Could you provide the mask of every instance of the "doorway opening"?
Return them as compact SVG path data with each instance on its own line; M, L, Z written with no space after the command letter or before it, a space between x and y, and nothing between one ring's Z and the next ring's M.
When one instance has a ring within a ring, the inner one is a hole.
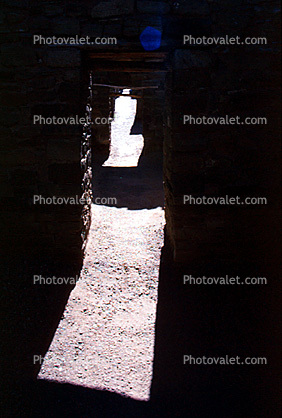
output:
M134 129L131 129L138 124L136 119L137 107L137 99L130 96L130 89L123 89L121 95L115 99L114 119L111 125L111 130L110 153L109 158L104 162L103 167L137 167L141 153L144 147L144 138L142 134L134 134ZM139 129L140 132L143 129Z

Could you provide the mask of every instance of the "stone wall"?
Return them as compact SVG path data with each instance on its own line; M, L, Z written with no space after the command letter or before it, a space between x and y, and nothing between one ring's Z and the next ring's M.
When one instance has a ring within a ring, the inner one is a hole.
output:
M32 35L40 31L51 34L55 33L62 34L73 30L67 26L56 26L53 15L63 13L59 5L45 3L29 6L28 2L16 2L7 4L3 12L3 24L1 30L1 76L7 81L2 84L1 98L3 159L2 172L6 186L3 190L2 195L5 219L6 237L12 246L6 246L7 252L19 253L22 257L47 254L56 257L70 254L78 258L81 251L82 239L81 207L75 206L70 210L68 206L40 205L33 204L33 195L65 197L82 196L81 184L83 175L80 165L80 150L82 134L82 127L33 123L34 115L66 117L85 114L86 100L81 94L81 65L80 52L73 48L54 48L47 46L32 46Z
M267 37L268 45L200 47L196 46L180 45L173 51L171 59L173 68L173 73L168 84L167 99L167 112L168 116L165 146L165 184L167 208L167 227L174 251L174 258L178 261L194 261L202 257L213 259L235 260L239 257L255 259L266 252L266 242L270 243L269 232L269 219L273 210L277 204L277 194L271 192L278 187L277 173L273 166L279 147L279 134L277 130L277 122L279 115L278 92L274 90L278 83L278 5L274 2L235 2L222 5L218 2L209 2L197 12L209 13L209 18L196 16L200 26L193 25L194 19L187 10L188 17L182 18L183 24L178 33L179 37L185 33L194 36L214 36ZM196 197L207 196L266 196L268 200L268 207L257 207L241 208L183 205L183 194ZM245 126L211 126L183 124L183 115L202 116L262 116L268 119L267 125ZM239 250L234 252L234 245Z
M59 2L41 1L37 2L17 1L13 3L5 2L1 17L1 77L3 81L1 94L2 118L2 136L3 162L1 176L3 180L2 196L4 205L3 214L6 220L2 236L7 242L6 249L12 246L19 255L32 257L32 254L63 258L74 257L80 259L85 234L81 216L83 211L84 222L90 222L84 218L88 208L76 207L35 206L31 203L33 195L65 197L82 196L81 182L89 185L90 172L85 165L85 155L80 156L80 150L86 153L85 142L86 137L81 126L61 126L32 124L34 115L65 117L78 115L85 116L88 93L87 67L84 62L85 47L71 46L56 46L33 44L33 35L51 36L115 36L119 45L105 46L95 45L91 50L117 50L121 49L134 50L137 46L140 50L139 34L149 23L153 24L156 13L168 13L169 7L162 2L153 3L128 1L126 8L122 2L99 2L90 4L86 2ZM108 113L108 101L106 97L103 102L107 108L95 106L94 112ZM153 126L149 114L147 128L159 133L159 129ZM96 132L94 127L93 141L97 140L101 132ZM104 127L103 137L109 136L109 127ZM82 157L83 168L79 165ZM84 172L88 173L88 181L85 176ZM81 137L84 141L81 147Z

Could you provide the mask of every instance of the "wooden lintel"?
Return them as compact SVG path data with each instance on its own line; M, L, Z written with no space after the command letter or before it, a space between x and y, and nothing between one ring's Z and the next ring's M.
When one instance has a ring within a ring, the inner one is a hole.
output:
M124 97L139 98L139 99L143 98L142 96L127 94L126 94L113 93L108 95L111 97Z
M135 67L137 68L117 67L109 67L103 66L105 67L99 67L93 66L92 65L91 70L95 71L106 72L128 72L133 73L131 72L142 73L146 73L155 72L160 73L169 72L169 70L168 69L148 68L141 68Z
M147 62L163 62L168 54L164 52L116 52L118 53L111 52L107 53L103 52L90 52L87 56L91 59L100 60L100 59L112 61L127 61L134 62L138 61Z
M105 87L117 89L122 89L139 90L152 89L156 89L160 86L153 85L155 86L144 86L140 87L124 86L120 86L104 84L93 83L92 86Z

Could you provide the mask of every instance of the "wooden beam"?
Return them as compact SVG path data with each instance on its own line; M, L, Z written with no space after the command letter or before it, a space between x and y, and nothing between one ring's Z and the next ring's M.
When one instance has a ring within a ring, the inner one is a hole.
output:
M154 88L158 88L160 86L145 86L141 87L123 86L117 86L113 85L101 84L93 83L92 86L108 87L111 88L122 89L139 90L150 89Z
M156 72L163 73L171 71L168 69L148 68L142 68L134 67L130 68L126 67L113 67L115 66L109 67L105 67L107 66L101 67L91 66L91 70L95 71L106 72L128 72L133 73L131 72L140 73L147 73Z
M167 56L167 52L115 52L117 53L111 52L106 53L104 52L90 52L87 56L91 59L100 60L100 59L112 61L127 61L134 62L138 61L149 62L163 62Z
M140 99L144 97L136 95L125 94L117 93L116 93L112 93L108 95L111 97L127 97L136 98L140 98Z

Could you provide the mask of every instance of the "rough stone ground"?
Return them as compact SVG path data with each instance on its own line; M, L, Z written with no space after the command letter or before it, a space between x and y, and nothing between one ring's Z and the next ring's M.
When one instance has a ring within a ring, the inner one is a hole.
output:
M130 144L133 148L135 139L137 160L141 151L140 140L136 141L135 135L128 135L134 118L134 100L122 98L124 108L128 102L127 121L118 113L113 130L119 141L115 141L116 149L112 150L108 163L113 167L105 167L106 172L97 172L96 183L101 192L110 184L111 196L116 196L121 199L116 207L92 205L92 223L83 267L80 279L71 294L63 316L39 374L39 378L71 383L89 387L112 391L142 400L148 400L152 375L154 336L160 254L163 243L164 211L160 204L149 204L154 196L156 202L162 199L161 179L152 166L145 169L138 168L133 171L122 171L122 177L118 171L122 164L121 155L126 155L126 165L130 162L131 167L136 165L129 157L128 152L118 152L118 142ZM130 202L136 201L135 210L129 210L130 205L123 204L129 189L133 191ZM134 194L134 181L138 182L139 192ZM114 168L115 156L117 164Z

